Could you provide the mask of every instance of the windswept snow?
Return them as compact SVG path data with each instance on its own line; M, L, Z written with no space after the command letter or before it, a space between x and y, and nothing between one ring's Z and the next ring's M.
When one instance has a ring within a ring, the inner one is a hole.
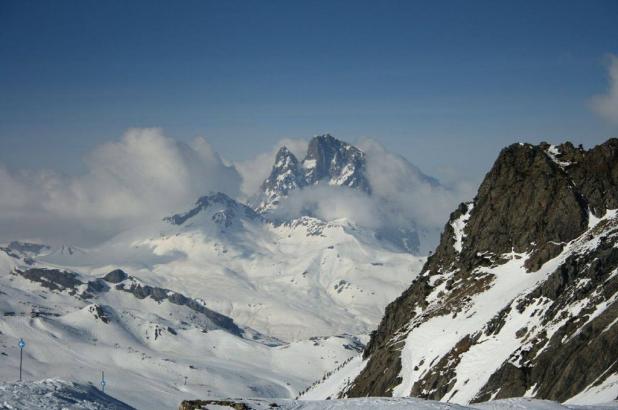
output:
M611 219L615 218L618 212L618 208L613 210L607 210L605 214L601 217L599 218L594 215L589 209L588 214L588 228L591 229L595 227L600 222L604 220Z
M466 204L468 210L458 218L452 222L452 228L454 232L454 239L455 241L453 246L458 253L462 252L463 240L465 236L464 229L466 224L470 217L474 206L474 202L470 202Z
M507 261L498 266L479 267L472 273L480 278L490 278L489 288L482 292L474 294L457 314L457 321L449 314L434 315L444 301L436 295L443 290L442 285L434 287L427 299L429 306L411 321L401 354L401 383L393 390L393 396L409 396L414 384L428 374L432 367L466 337L476 337L475 342L458 355L455 365L454 385L441 400L466 404L473 400L495 371L507 360L513 360L512 365L519 366L517 356L511 357L522 345L517 335L518 330L526 328L528 337L544 332L548 340L566 321L572 321L586 309L588 319L579 322L575 335L587 324L615 303L616 296L607 300L597 301L588 298L567 306L555 314L555 320L540 324L543 313L551 305L549 300L539 297L522 308L515 308L519 302L526 299L529 291L534 289L562 264L569 256L586 252L597 247L603 237L611 233L616 221L616 211L608 211L604 217L592 224L589 230L576 239L566 244L559 255L545 263L538 271L528 272L524 265L530 255L513 252L501 255L500 259ZM581 402L594 403L615 399L618 391L618 385L612 375L607 385L591 386ZM484 332L485 327L497 312L503 312L503 324L498 332ZM435 276L443 281L450 276L449 272ZM599 221L612 218L600 230Z
M355 379L359 375L366 365L367 361L362 359L362 355L359 355L352 358L340 368L336 369L322 380L320 380L299 397L303 400L316 400L326 398L333 398L337 397L338 393L345 390Z
M327 400L252 399L207 399L200 406L202 410L219 410L230 409L232 404L242 404L253 410L270 410L274 408L282 410L366 410L370 409L407 410L517 410L618 410L618 402L612 401L602 405L586 406L571 404L561 404L553 401L519 398L500 400L466 406L448 403L411 398L384 398L368 397L366 398ZM135 409L103 393L93 385L72 383L57 379L48 379L33 382L13 383L0 383L0 410L130 410ZM172 406L156 405L152 407L140 407L140 409L178 408L180 401Z
M616 396L616 391L618 391L618 372L612 374L601 383L597 384L596 380L589 386L581 392L567 401L567 403L576 404L585 404L593 402L609 402L613 400L618 400Z
M553 145L550 145L548 149L545 151L549 158L555 163L563 169L571 165L571 163L567 161L562 161L558 159L559 154L560 156L560 151L557 146Z
M489 320L516 297L527 290L532 288L557 267L564 256L560 256L544 265L538 272L527 273L524 267L528 254L510 254L504 256L511 259L504 264L494 268L482 268L477 271L478 276L489 274L493 275L493 282L490 290L474 295L466 309L459 314L458 320L453 320L451 315L435 316L417 326L407 335L401 357L402 367L400 374L402 381L393 391L393 396L408 396L414 383L422 378L434 363L448 353L459 340L470 334L480 331ZM465 404L469 402L484 384L492 373L491 369L497 369L510 354L515 347L513 333L518 329L514 322L512 332L502 334L501 340L488 336L486 343L478 343L464 355L457 369L457 386L454 395L442 399ZM442 301L435 297L434 306L430 305L421 316L412 322L421 322L423 317L439 307ZM437 287L433 292L440 292Z
M7 410L113 410L132 410L132 407L109 396L92 385L72 383L57 379L47 379L31 382L0 383L0 410Z
M465 406L455 404L411 398L404 398L368 397L349 399L313 401L283 400L231 400L235 403L243 403L251 409L258 410L270 410L274 408L282 410L367 410L371 409L380 410L384 409L393 410L515 410L525 409L530 410L614 410L618 409L618 403L614 402L603 405L591 406L566 405L551 401L521 398L501 400ZM202 407L203 410L228 409L231 407L214 404L207 404Z

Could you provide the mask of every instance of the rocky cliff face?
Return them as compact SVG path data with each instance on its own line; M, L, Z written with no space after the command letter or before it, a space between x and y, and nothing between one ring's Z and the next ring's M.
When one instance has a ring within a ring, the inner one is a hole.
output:
M603 396L612 401L618 394L618 139L612 139L588 151L568 143L559 146L516 144L503 149L472 202L462 204L452 213L434 253L428 260L419 277L403 294L386 308L385 315L364 353L365 364L359 375L340 392L341 396L412 396L464 403L524 395L561 401Z
M307 154L302 164L305 172L305 178L308 184L315 184L325 180L329 185L346 186L352 188L356 188L368 192L370 191L369 183L365 177L365 154L357 148L326 134L312 139L309 144Z
M277 207L282 197L287 196L290 191L301 188L307 185L301 166L296 156L292 153L284 145L278 152L270 176L262 183L261 190L260 200L255 209L263 213L271 210Z

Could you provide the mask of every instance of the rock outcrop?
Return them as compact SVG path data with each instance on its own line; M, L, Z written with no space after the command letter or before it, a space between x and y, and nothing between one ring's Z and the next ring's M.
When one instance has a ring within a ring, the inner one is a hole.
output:
M588 151L568 143L559 146L515 144L504 149L482 183L473 201L461 205L452 213L434 253L428 260L419 277L403 294L386 308L385 315L364 352L365 367L356 378L340 395L350 397L404 395L463 403L526 395L538 398L562 401L603 388L613 388L618 397L618 387L607 387L607 383L618 375L618 219L616 211L618 207L618 139L612 139Z

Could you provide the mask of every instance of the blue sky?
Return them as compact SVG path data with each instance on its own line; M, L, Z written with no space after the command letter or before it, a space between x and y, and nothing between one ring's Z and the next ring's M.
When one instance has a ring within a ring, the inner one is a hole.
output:
M0 162L11 168L50 168L69 173L81 172L83 156L105 141L117 139L130 127L162 127L167 135L183 140L202 135L226 158L239 161L269 150L281 137L306 137L325 132L350 141L369 136L421 167L427 173L440 176L455 174L477 179L488 169L501 147L516 141L571 141L589 146L618 134L618 127L590 109L591 96L608 92L608 55L618 54L618 2L614 1L386 1L382 2L346 1L131 1L5 1L0 2Z

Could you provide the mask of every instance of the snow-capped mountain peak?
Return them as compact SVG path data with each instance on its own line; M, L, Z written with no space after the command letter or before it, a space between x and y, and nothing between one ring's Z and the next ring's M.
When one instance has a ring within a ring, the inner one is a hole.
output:
M267 213L277 208L281 200L292 191L313 185L326 184L333 186L343 186L364 191L370 194L371 188L365 174L366 170L366 162L365 153L352 145L335 138L329 134L315 136L309 143L307 152L303 160L299 162L296 156L283 145L276 155L275 161L270 175L263 183L255 201L255 210L260 213Z
M325 180L329 185L344 186L360 189L370 193L370 187L365 175L365 154L357 148L333 137L329 134L314 137L310 142L306 156L302 163L305 173L305 178L308 185L317 184Z
M287 147L284 146L279 149L270 175L263 183L261 187L261 197L257 209L261 212L267 212L277 207L281 198L287 195L292 190L304 187L306 183L299 161L296 157Z
M234 222L236 218L245 218L253 220L260 218L258 214L251 208L234 200L224 193L219 192L200 197L193 208L186 212L177 214L164 218L164 221L168 222L173 225L182 225L202 213L207 212L213 222L223 227L230 227Z

